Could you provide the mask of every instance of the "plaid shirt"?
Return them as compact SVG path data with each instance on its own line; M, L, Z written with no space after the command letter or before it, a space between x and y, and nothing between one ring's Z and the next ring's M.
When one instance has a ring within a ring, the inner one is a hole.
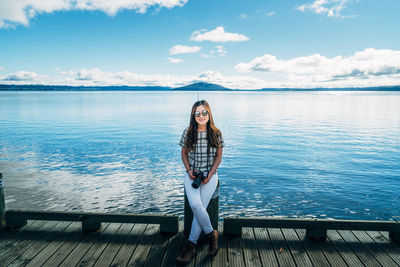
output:
M214 162L215 156L217 149L216 147L210 147L210 152L209 156L208 169L207 168L207 132L206 131L202 132L198 132L198 138L193 150L189 150L188 154L189 164L191 169L200 170L207 173L211 169ZM187 135L188 128L186 128L183 133L179 144L181 147L185 147L185 143ZM220 148L224 148L224 141L222 135L219 136L220 144Z

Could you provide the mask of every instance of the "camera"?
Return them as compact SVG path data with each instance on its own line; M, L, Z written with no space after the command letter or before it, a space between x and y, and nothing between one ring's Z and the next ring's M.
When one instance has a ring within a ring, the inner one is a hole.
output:
M206 178L206 177L202 171L195 171L197 170L193 171L193 176L194 174L195 178L192 183L192 187L197 189Z

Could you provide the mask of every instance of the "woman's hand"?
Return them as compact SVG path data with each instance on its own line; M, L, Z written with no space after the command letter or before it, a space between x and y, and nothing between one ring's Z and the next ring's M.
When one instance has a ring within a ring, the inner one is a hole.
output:
M194 174L193 176L193 172L190 168L187 172L191 180L194 180L195 178Z
M205 180L201 183L204 184L208 183L212 176L213 175L208 174L206 178L207 179L203 179Z

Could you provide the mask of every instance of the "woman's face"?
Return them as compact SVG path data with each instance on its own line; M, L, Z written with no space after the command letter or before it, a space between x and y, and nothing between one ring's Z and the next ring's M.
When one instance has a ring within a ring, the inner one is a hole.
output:
M208 114L204 116L203 112L207 111L206 108L202 105L201 105L197 107L195 111L195 115L197 112L201 115L198 117L195 116L195 118L196 122L200 125L206 125L209 120L209 116L208 112L206 113Z

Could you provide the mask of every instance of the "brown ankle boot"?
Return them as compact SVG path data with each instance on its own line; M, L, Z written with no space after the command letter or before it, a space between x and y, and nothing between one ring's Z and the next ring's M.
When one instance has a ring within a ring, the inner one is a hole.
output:
M213 232L212 232L206 236L209 242L209 250L208 255L209 257L213 257L217 254L218 250L218 232L217 230L213 230Z
M192 259L196 253L196 245L193 243L189 241L186 241L184 246L180 254L180 256L176 259L176 263L179 265L185 265L189 263Z

